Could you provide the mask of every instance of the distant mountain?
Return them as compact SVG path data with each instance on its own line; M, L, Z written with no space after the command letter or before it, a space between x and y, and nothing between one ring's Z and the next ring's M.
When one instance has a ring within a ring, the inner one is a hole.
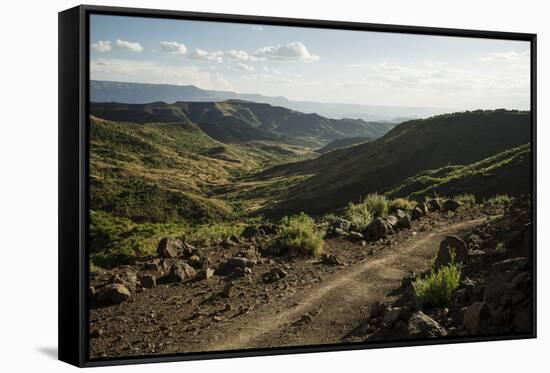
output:
M312 160L278 166L263 172L262 177L267 179L281 176L314 175L289 190L286 198L264 213L270 215L287 214L302 211L313 213L322 213L343 207L349 200L357 200L372 192L384 193L405 180L423 171L453 165L466 165L530 142L530 112L497 110L456 113L402 123L381 138L367 143L333 151Z
M333 103L325 103L305 101L291 101L284 97L274 97L257 94L249 94L226 91L204 90L192 85L185 86L162 84L149 84L91 80L90 85L90 101L95 102L115 102L137 104L156 102L174 103L179 101L196 102L214 102L235 99L270 104L274 106L281 106L305 113L315 113L330 118L347 118L362 119L366 121L390 121L397 124L407 119L423 118L451 111L451 109L422 107L411 107L364 105Z
M316 150L319 154L324 154L337 149L343 148L368 142L374 139L370 137L348 137L350 138L338 139L334 140L325 146L321 148Z
M236 143L250 141L266 140L311 147L323 146L333 140L351 137L363 137L376 138L381 136L394 126L389 123L376 123L368 122L358 119L329 119L316 114L306 114L279 106L238 100L229 100L221 102L178 102L171 104L160 102L146 104L92 103L90 107L91 114L100 118L119 122L146 123L192 122L196 124L213 139L226 143Z

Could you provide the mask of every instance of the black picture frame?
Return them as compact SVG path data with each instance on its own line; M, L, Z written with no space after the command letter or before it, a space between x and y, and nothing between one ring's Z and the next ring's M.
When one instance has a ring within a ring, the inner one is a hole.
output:
M536 34L393 25L319 20L284 18L129 8L82 5L59 13L59 204L59 320L59 360L81 367L225 358L257 356L410 346L536 338L536 157L536 126L537 114L536 63L537 59ZM532 194L533 204L532 208L533 236L531 271L533 279L532 333L526 334L471 337L448 337L431 340L414 340L330 345L275 348L132 357L124 358L88 359L88 253L87 249L88 233L88 155L89 71L89 18L91 14L149 17L159 18L306 27L430 35L527 41L531 47L531 72Z

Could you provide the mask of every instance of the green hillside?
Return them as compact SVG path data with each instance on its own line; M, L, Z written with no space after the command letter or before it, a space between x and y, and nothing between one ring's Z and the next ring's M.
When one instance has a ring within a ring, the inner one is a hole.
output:
M301 211L312 213L321 213L342 207L350 200L357 200L369 193L377 192L382 193L389 191L394 185L427 169L437 169L444 166L470 164L511 148L528 143L530 139L530 112L495 110L456 113L402 123L381 138L371 142L333 151L311 160L278 166L264 172L258 177L265 179L302 175L310 177L289 190L284 200L262 212L271 215L278 215Z
M337 149L344 148L368 142L373 140L373 138L367 137L351 137L349 138L337 139L332 141L325 146L316 150L319 154L324 154Z
M469 194L476 196L479 200L499 194L507 194L513 196L527 195L531 193L530 185L524 181L531 179L531 147L529 143L521 146L508 150L478 162L463 166L447 166L434 170L427 170L407 179L390 190L387 194L390 198L407 197L419 200L426 196L442 195L447 196Z

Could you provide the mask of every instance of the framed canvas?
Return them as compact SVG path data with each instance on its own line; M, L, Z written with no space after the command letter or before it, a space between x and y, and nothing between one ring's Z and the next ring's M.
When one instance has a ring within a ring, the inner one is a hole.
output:
M536 35L529 34L139 9L81 6L59 13L59 359L78 366L92 366L531 338L536 337L536 162Z

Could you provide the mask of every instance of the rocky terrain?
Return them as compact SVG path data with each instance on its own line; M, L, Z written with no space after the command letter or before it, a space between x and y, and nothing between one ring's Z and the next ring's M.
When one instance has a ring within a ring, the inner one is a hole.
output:
M270 347L325 344L434 337L526 333L530 331L532 306L530 269L531 249L531 215L529 203L520 198L511 204L507 202L466 205L454 200L421 202L409 213L397 209L384 217L374 218L366 228L357 230L344 219L317 219L318 229L326 232L323 254L319 255L299 255L281 250L270 243L281 227L273 224L249 225L240 234L205 247L192 246L182 238L164 237L158 244L156 255L141 258L133 264L93 270L90 275L90 354L92 358ZM426 307L415 298L414 283L427 275L433 266L446 266L452 255L460 266L460 285L453 293L452 303L445 307Z

